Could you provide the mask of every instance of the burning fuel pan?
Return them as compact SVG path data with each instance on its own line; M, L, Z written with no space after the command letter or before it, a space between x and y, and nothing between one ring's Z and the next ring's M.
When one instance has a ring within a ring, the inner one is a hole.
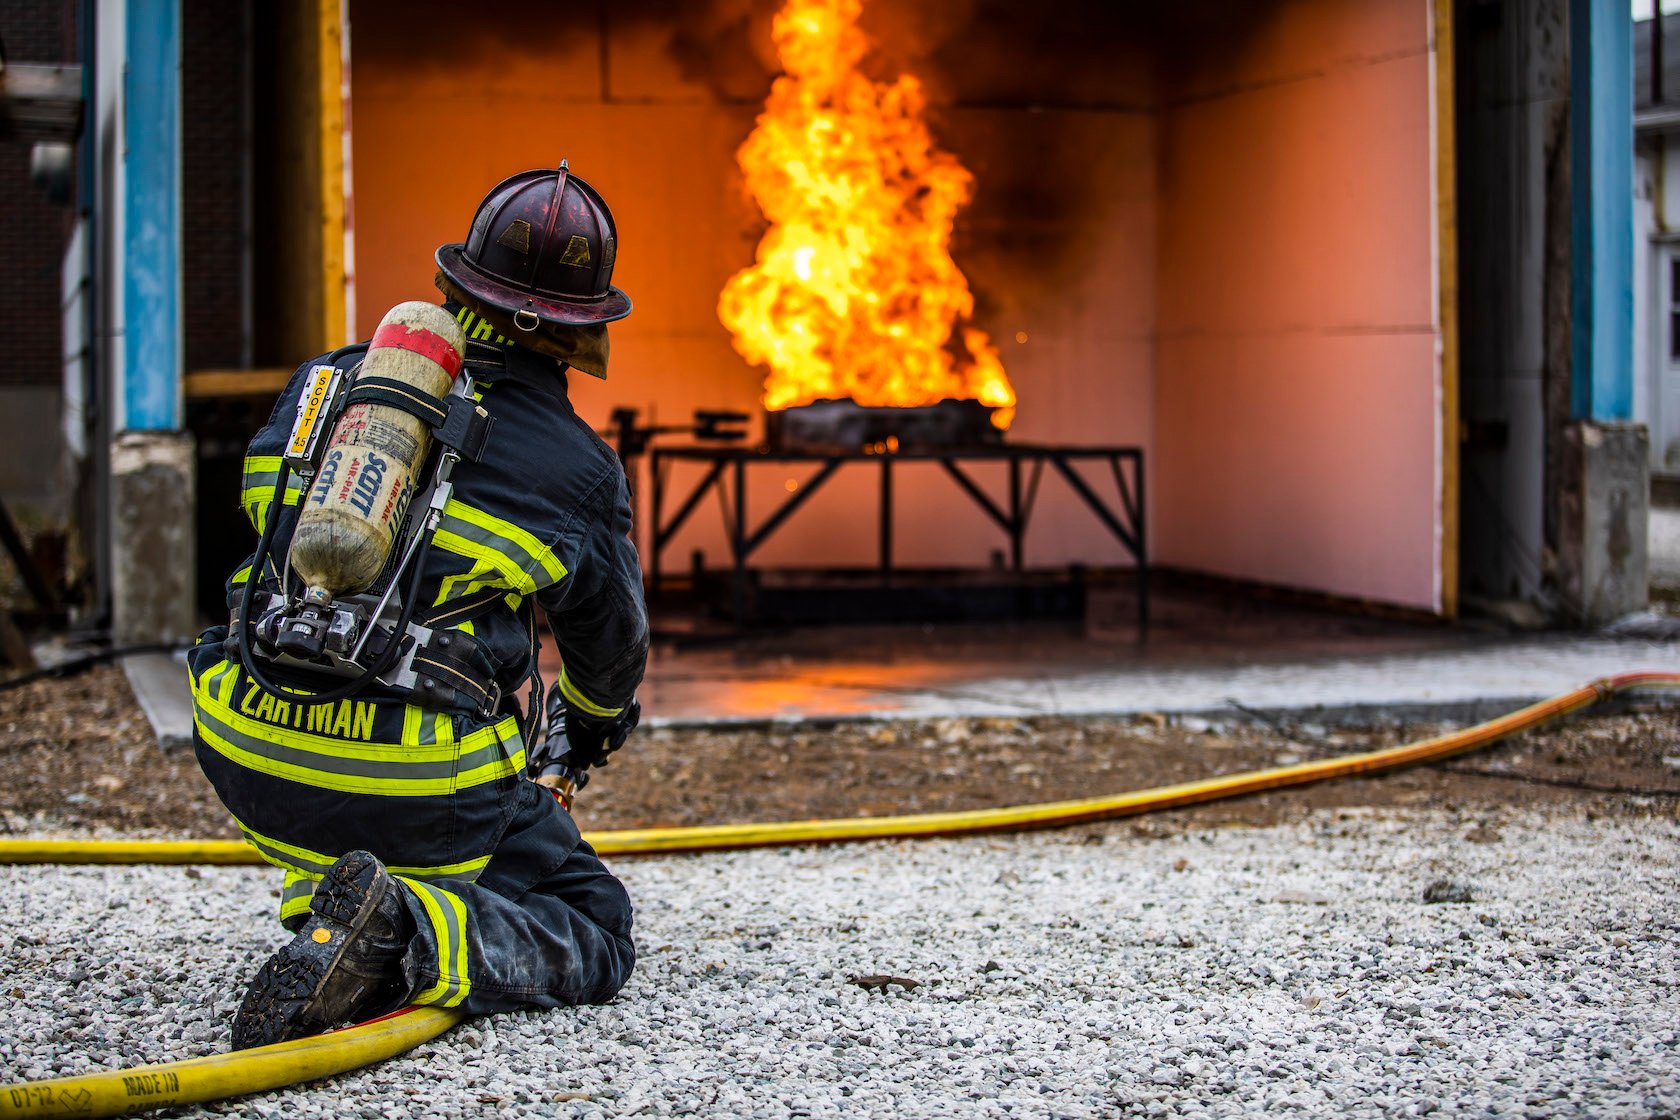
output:
M923 452L968 449L1001 445L1003 432L991 422L996 409L971 399L946 399L934 404L908 407L876 407L860 405L850 400L823 400L766 413L766 440L772 452L836 454Z

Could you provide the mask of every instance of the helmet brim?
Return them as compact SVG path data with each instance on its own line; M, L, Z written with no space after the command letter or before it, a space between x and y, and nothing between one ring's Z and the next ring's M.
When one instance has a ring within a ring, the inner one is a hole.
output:
M453 283L475 299L511 315L521 311L530 311L546 322L578 326L599 325L623 319L631 312L631 299L618 288L609 286L607 294L599 299L586 302L556 300L517 290L481 272L464 258L464 243L452 243L440 246L435 255L437 265Z

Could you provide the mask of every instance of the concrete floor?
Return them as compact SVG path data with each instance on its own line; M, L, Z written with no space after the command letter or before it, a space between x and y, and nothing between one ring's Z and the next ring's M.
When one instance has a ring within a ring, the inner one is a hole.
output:
M1479 718L1567 690L1596 677L1636 668L1680 671L1680 643L1666 637L1516 633L1490 628L1374 618L1217 591L1179 589L1159 592L1153 599L1153 623L1145 641L1133 629L1109 639L1094 638L1077 622L819 627L749 633L724 643L656 642L640 697L650 724L675 724L812 719L1119 714L1140 712L1193 713L1206 718L1243 718L1246 712L1309 714L1320 719L1382 720L1410 714ZM558 655L545 646L545 677L558 672Z
M657 642L641 697L649 721L672 723L813 718L1120 713L1150 711L1236 716L1246 709L1319 713L1324 718L1391 718L1408 711L1470 716L1553 695L1600 676L1636 668L1680 671L1680 646L1673 626L1637 627L1621 634L1515 633L1469 622L1455 626L1364 617L1216 590L1157 590L1148 639L1123 626L1099 640L1077 622L811 628L759 633L717 646ZM1680 504L1651 508L1649 550L1653 599L1680 600ZM549 648L546 668L557 671L558 656Z
M1627 634L1513 633L1490 626L1384 619L1300 605L1227 589L1157 587L1148 637L1140 640L1126 605L1095 631L1080 621L826 626L748 631L727 640L683 640L687 621L656 605L653 612L656 640L640 698L650 725L810 719L1116 714L1152 711L1240 719L1245 711L1307 713L1321 719L1380 720L1412 714L1474 719L1562 692L1597 677L1633 669L1680 670L1679 625L1644 627ZM164 742L179 743L191 732L183 671L162 654L130 667L130 678ZM1680 505L1651 509L1649 547L1653 600L1680 601ZM544 639L544 676L552 682L560 664L551 640Z

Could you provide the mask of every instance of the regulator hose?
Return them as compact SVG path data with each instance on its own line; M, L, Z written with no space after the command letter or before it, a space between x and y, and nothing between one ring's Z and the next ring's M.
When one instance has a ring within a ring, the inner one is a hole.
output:
M1109 796L981 810L883 817L592 832L583 834L602 856L708 851L764 846L1016 831L1070 825L1183 806L1323 780L1378 773L1447 758L1565 716L1626 691L1654 687L1680 687L1680 672L1636 671L1605 677L1497 719L1411 744ZM104 1117L263 1091L356 1068L399 1054L443 1032L462 1018L459 1012L413 1007L382 1019L305 1039L207 1058L0 1087L0 1120L66 1115ZM0 841L0 863L263 864L255 850L238 841L24 841Z
M276 499L271 502L268 517L241 596L238 620L237 646L242 670L266 692L281 699L290 699L297 694L275 684L264 671L252 648L251 632L256 624L252 616L255 592L263 566L271 555L273 538L283 512L283 497L290 473L290 465L283 460L277 474ZM430 552L431 536L427 534L414 561L406 597L391 639L375 664L346 684L329 690L306 693L314 704L332 703L358 695L397 662L409 624L414 615L425 564ZM393 581L401 573L393 573Z

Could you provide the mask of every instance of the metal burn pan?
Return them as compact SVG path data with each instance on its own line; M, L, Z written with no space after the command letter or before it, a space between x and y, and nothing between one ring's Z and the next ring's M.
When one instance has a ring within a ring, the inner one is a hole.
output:
M829 399L766 413L766 441L773 453L854 454L885 451L918 453L1000 446L1004 433L992 423L993 408L974 400L947 399L931 405L904 407L862 406L851 400Z

